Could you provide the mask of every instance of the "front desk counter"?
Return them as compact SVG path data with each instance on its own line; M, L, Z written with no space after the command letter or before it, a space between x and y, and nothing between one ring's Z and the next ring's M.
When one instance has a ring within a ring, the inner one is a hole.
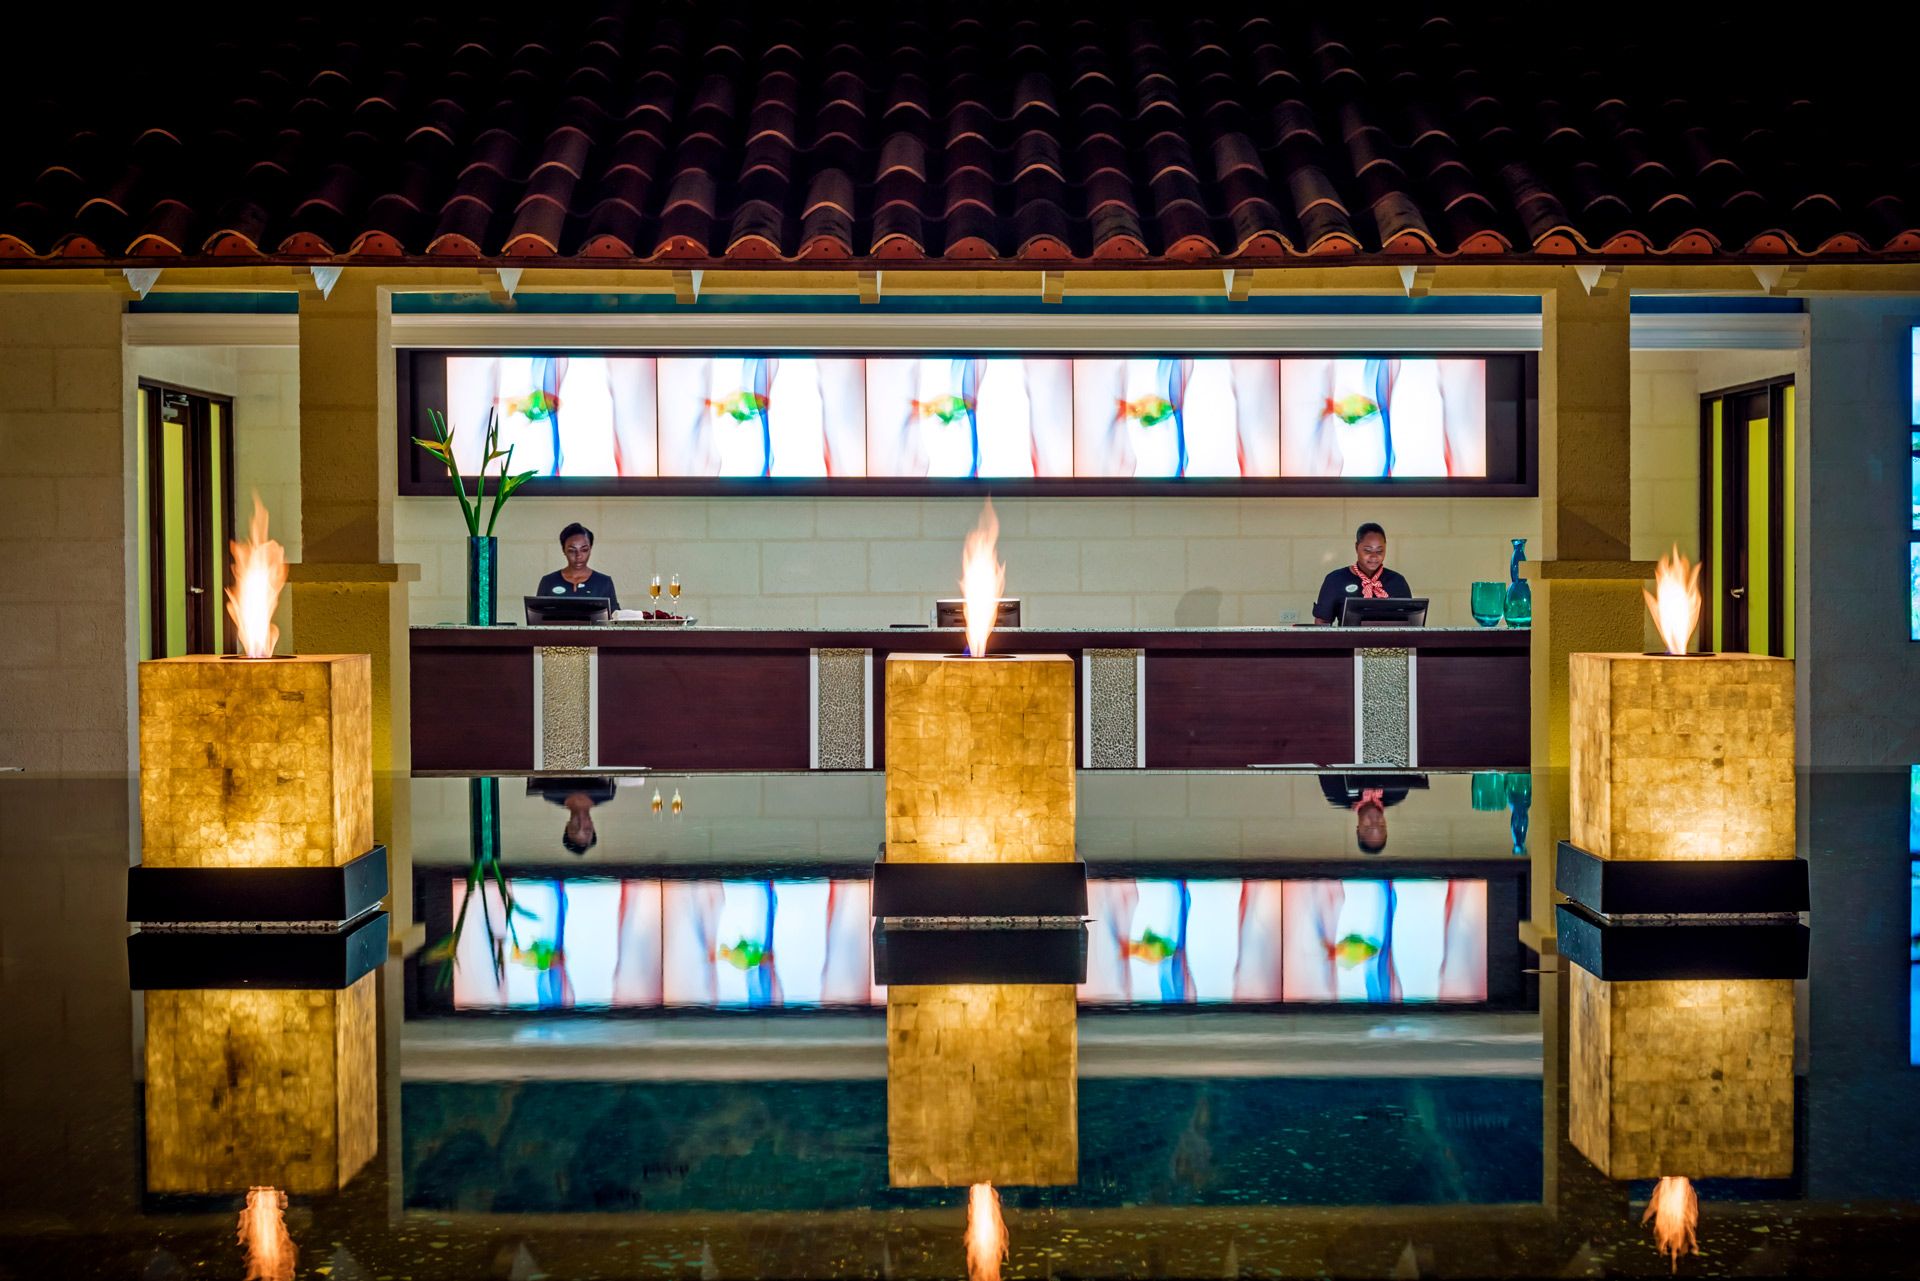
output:
M845 630L610 625L598 626L428 626L411 631L412 758L416 772L506 772L583 768L693 770L884 768L884 664L889 653L959 653L964 639L956 629ZM1525 767L1529 761L1529 632L1500 629L1274 627L1092 630L1019 629L994 632L989 653L1068 653L1076 662L1078 748L1084 768L1237 769L1251 766L1372 764L1427 768Z

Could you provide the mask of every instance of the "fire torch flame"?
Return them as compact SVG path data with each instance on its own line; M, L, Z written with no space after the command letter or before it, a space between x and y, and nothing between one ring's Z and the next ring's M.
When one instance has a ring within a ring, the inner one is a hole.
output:
M966 1238L967 1269L969 1281L1000 1281L1002 1263L1008 1256L1007 1233L997 1194L989 1182L971 1184L969 1191Z
M235 625L242 654L249 658L271 658L280 632L272 620L280 593L289 576L283 545L267 537L268 514L256 493L247 542L231 542L234 585L227 589L228 612Z
M1674 546L1668 555L1661 557L1656 566L1656 592L1642 591L1668 654L1684 655L1701 614L1702 601L1698 586L1701 566L1692 563Z
M1652 1193L1641 1222L1653 1221L1655 1244L1661 1252L1668 1255L1675 1273L1682 1254L1698 1253L1696 1232L1699 1214L1697 1197L1689 1179L1682 1177L1661 1177Z
M999 523L989 500L985 505L977 526L966 538L963 553L963 568L960 584L964 603L963 608L969 655L983 658L1005 584L1005 567L995 555Z
M298 1252L283 1221L287 1201L286 1194L271 1187L257 1186L249 1189L245 1206L240 1215L237 1241L245 1249L247 1264L246 1281L293 1281Z

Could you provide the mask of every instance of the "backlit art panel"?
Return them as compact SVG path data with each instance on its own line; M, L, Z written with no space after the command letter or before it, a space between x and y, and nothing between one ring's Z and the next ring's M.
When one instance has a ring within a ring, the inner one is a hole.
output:
M1477 359L1389 358L1338 358L1282 360L1281 365L1280 474L1287 477L1372 478L1486 477L1487 470L1485 362Z
M1279 475L1278 440L1273 428L1278 418L1279 363L1269 359L1084 358L1074 361L1074 475L1085 477L1274 477Z
M662 475L688 477L856 477L866 475L862 360L775 355L659 357L660 466Z
M967 478L1072 477L1075 424L1071 396L1072 362L1063 358L941 356L866 359L868 474L890 477Z
M486 923L471 908L454 946L453 1007L460 1010L519 1010L861 1006L883 1004L886 990L873 982L869 930L870 882L863 880L614 880L513 878L514 928L506 932L497 889L485 891ZM1088 964L1077 998L1083 1004L1480 1002L1488 999L1488 883L1482 879L1119 879L1089 880ZM452 917L459 921L467 882L450 884Z
M454 451L464 475L478 475L488 412L499 411L499 449L513 448L512 466L515 471L531 470L544 477L653 477L660 474L656 416L656 360L648 357L543 355L450 356L447 360L447 417L454 430Z

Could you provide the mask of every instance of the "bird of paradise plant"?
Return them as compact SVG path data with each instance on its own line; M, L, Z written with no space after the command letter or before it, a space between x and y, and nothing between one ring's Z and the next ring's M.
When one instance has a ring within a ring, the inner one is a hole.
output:
M453 451L453 431L442 412L429 409L428 418L434 433L434 439L413 438L414 443L438 459L445 466L471 537L492 536L502 506L536 471L510 472L514 446L498 450L499 418L497 409L490 409L483 442L481 462L474 493L469 497ZM488 470L496 460L501 462L497 486L483 531L480 524L481 510L485 504Z

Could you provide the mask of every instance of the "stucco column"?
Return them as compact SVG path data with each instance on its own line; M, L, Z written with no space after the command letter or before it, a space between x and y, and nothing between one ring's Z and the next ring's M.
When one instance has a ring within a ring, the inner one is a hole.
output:
M1642 584L1652 567L1630 559L1630 304L1624 283L1590 295L1570 266L1543 296L1543 348L1540 363L1540 478L1544 543L1532 568L1535 619L1532 652L1532 750L1535 763L1557 767L1568 765L1568 655L1582 651L1638 651L1641 647Z
M393 785L411 770L407 584L418 577L418 566L393 564L393 507L397 471L389 292L363 274L348 268L326 298L316 291L301 294L299 320L302 561L292 568L294 640L299 651L311 653L366 653L371 656L376 838L387 843L395 858L394 886L405 886L400 864L408 845L404 786ZM396 900L395 921L407 920Z

